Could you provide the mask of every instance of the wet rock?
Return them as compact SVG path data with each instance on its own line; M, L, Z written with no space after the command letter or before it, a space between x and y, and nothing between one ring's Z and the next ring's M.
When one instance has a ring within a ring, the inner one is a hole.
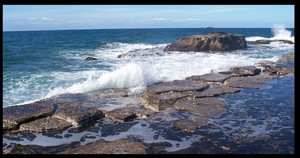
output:
M210 97L217 96L229 93L229 94L236 93L242 90L239 88L235 88L224 85L215 85L205 90L200 92L194 91L195 92L190 92L188 93L191 98L193 99L197 98Z
M143 143L138 142L121 139L117 140L118 141L107 142L102 139L101 139L97 141L97 142L78 147L79 148L69 149L59 154L146 154L146 151L147 147L142 144Z
M255 41L249 41L246 43L251 44L270 44L272 42L278 42L290 44L294 44L292 41L288 40L257 40Z
M133 112L137 118L142 119L148 118L148 117L154 113L152 110L147 109L143 108L131 107L126 107Z
M276 63L271 61L265 60L257 63L256 64L257 66L265 68L270 67L275 67L276 65Z
M202 98L193 100L179 101L176 103L175 104L175 108L179 110L182 110L190 112L196 115L198 115L202 117L219 117L222 113L226 111L225 104L224 102L214 97L210 97L208 98Z
M230 87L241 88L258 88L267 81L267 80L272 78L271 76L267 75L259 75L255 76L239 77L233 77L229 79L225 82L226 85Z
M13 146L8 153L9 154L37 154L37 152L33 150L26 146L19 144L17 144Z
M51 100L52 98L54 102L58 104L60 103L69 102L84 102L90 99L89 95L82 93L66 93L64 94L63 94L51 97Z
M72 126L72 124L64 120L53 117L47 117L45 118L37 119L37 120L27 123L25 123L20 126L20 130L23 131L39 132L54 131L62 130L67 128L68 127Z
M36 119L49 116L53 114L54 112L54 105L52 101L50 100L43 100L32 103L21 105L7 107L3 109L3 130L8 130L17 129L20 124L32 121Z
M152 48L154 49L145 48L147 49L138 49L124 53L117 56L117 58L128 58L143 57L161 56L163 54L160 52L158 52L157 48Z
M283 68L279 68L277 71L276 75L279 76L283 76L291 74L294 74L294 69L293 68L281 67Z
M147 88L145 93L150 93L157 94L165 92L171 92L169 91L176 92L193 91L201 91L206 89L210 86L205 82L196 81L184 80L175 80L171 82L165 82L154 85Z
M206 125L208 123L208 119L207 118L197 117L198 118L187 119L178 121L172 125L176 128L189 132L195 132L196 129L201 127L202 126Z
M270 75L275 77L278 76L282 76L295 73L294 72L294 63L292 63L292 66L287 66L286 64L288 63L283 60L279 59L277 62L265 61L263 61L256 64L264 68L262 72L265 74Z
M127 122L133 120L136 116L134 112L129 108L128 107L124 107L122 108L118 108L108 112L105 113L107 114L105 114L107 118L109 118L119 121L123 122Z
M146 108L156 111L160 111L172 106L178 100L187 96L188 95L174 92L167 92L169 93L153 94L146 94L142 97L140 99L141 104Z
M257 68L254 66L243 66L241 67L235 67L230 69L229 71L219 72L221 74L225 74L237 77L240 76L252 76L260 74L261 70L262 69Z
M276 61L277 67L283 67L294 68L294 61L295 63L294 55L292 54L284 54L280 59Z
M213 82L220 82L222 83L227 79L231 77L230 75L215 73L208 73L208 74L193 76L186 78L186 80L200 81Z
M90 61L97 60L97 58L92 57L88 57L83 60L87 61Z
M60 103L62 104L58 104L58 108L54 115L52 116L54 117L65 120L71 123L75 126L79 126L87 124L94 121L105 117L103 112L97 109L89 107L85 107L77 103Z
M183 37L178 41L167 46L164 50L165 52L168 51L177 51L186 52L193 51L197 52L204 51L228 51L232 50L243 49L247 47L247 43L244 36L236 34L232 34L221 32L212 32L207 35L196 35L185 37Z

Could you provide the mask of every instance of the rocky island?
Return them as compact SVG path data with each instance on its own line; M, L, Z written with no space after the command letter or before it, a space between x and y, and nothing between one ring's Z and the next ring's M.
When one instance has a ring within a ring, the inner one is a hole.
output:
M197 52L204 51L227 51L234 50L243 49L247 48L247 43L244 36L237 34L233 34L222 32L212 32L207 35L196 35L185 37L183 37L178 41L167 46L164 50L165 51L175 51L186 52L193 51Z

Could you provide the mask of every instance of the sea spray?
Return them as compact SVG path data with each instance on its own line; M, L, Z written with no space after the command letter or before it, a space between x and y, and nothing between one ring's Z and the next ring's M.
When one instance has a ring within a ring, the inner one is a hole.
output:
M247 37L246 40L247 41L265 40L274 40L278 39L285 40L289 40L294 42L294 36L292 36L292 32L286 29L284 25L273 25L275 26L271 29L273 34L273 37L267 38L268 37L256 36Z
M66 93L80 93L87 92L99 89L120 88L130 88L131 92L138 92L147 86L160 81L152 66L150 64L134 63L130 63L123 65L113 71L104 73L98 78L94 78L93 76L89 76L85 82L76 83L71 86L67 88L59 87L55 88L48 93L46 97L50 97L56 95Z

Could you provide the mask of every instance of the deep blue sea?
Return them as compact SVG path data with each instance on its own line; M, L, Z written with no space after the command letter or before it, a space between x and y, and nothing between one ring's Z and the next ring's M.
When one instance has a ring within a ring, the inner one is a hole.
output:
M114 88L129 88L131 93L141 93L146 86L162 81L171 81L177 79L181 79L193 75L199 75L213 71L216 72L226 70L234 66L253 65L258 62L264 60L277 61L283 54L290 53L294 53L294 45L278 43L273 43L265 45L248 45L248 49L221 53L206 53L202 52L194 53L182 53L178 52L166 53L162 50L169 44L175 42L181 37L198 34L206 34L213 31L221 31L236 34L241 34L245 36L247 41L252 41L258 39L286 39L294 41L294 29L280 28L274 29L268 28L183 28L177 29L113 29L89 30L34 31L3 32L3 107L27 103L65 93L76 93L87 92L99 89ZM137 55L132 57L118 58L118 55L129 52ZM87 57L94 57L98 59L94 61L83 61Z

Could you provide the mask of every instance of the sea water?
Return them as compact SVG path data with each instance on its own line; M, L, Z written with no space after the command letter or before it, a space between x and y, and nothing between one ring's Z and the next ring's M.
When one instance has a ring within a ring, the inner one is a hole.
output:
M208 53L200 52L188 53L174 52L168 53L162 51L168 44L178 41L180 37L198 34L206 34L213 31L221 31L236 34L241 34L245 36L247 41L251 41L259 39L285 39L294 41L294 29L289 29L282 27L275 28L199 28L157 29L113 29L89 30L34 31L3 32L3 107L33 102L60 94L69 93L82 93L100 89L115 88L128 88L130 93L140 93L148 86L158 82L183 79L192 75L199 75L211 72L217 72L227 70L235 66L240 66L253 65L258 62L264 60L277 61L283 54L290 53L294 54L294 45L285 44L276 42L264 45L248 45L248 49L225 52ZM132 52L138 55L132 57L118 58L118 55L123 54L128 52ZM98 59L94 61L83 61L87 57L94 57Z

